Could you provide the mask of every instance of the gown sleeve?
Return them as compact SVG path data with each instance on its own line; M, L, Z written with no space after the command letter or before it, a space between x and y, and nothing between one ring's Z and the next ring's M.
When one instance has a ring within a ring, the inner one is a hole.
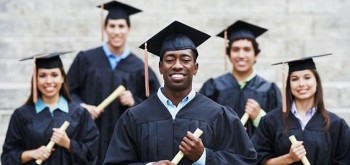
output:
M340 119L334 124L330 124L334 126L330 128L332 141L333 147L333 155L334 153L332 164L337 164L341 165L350 164L350 129L346 122L342 119Z
M241 123L239 118L226 107L221 115L219 115L215 123L214 127L217 131L215 138L216 144L214 148L210 149L206 148L206 164L238 164L242 165L255 164L257 156L253 146L244 128Z
M145 91L145 82L144 77L145 79L144 71L142 68L141 72L143 73L139 73L143 76L138 75L135 75L135 79L137 79L137 81L135 87L134 86L136 92L134 95L135 105L139 104L146 99L147 99ZM149 88L150 96L156 93L158 90L160 86L160 84L156 75L150 67L149 68ZM130 83L129 81L128 83Z
M274 139L275 139L272 127L274 125L270 125L269 121L268 120L268 116L264 116L261 120L259 125L255 131L255 132L252 137L252 142L256 150L258 159L258 164L265 164L266 160L272 157L273 157L274 150L273 152L274 144Z
M10 121L5 140L3 147L3 152L1 156L1 161L2 165L8 165L21 164L21 156L24 151L23 144L24 144L24 140L21 131L20 127L22 126L22 121L20 115L15 111L13 115L11 117Z
M281 107L282 105L282 97L280 89L279 89L275 83L272 83L271 88L269 91L268 96L269 99L267 100L269 101L267 109L263 109L267 112L268 112L278 107Z
M133 138L136 137L136 128L131 124L133 120L130 114L127 110L120 118L117 123L114 130L106 155L103 165L128 164L143 164L140 162L141 163L137 163L134 161L139 159L138 158L137 151L135 150L136 146L136 139Z
M93 165L95 164L97 160L98 150L98 143L99 133L97 128L94 122L91 118L88 112L89 111L83 110L81 116L80 124L79 129L81 132L79 136L82 138L78 140L76 139L71 139L71 154L74 162L78 164L84 164L88 165L89 164Z
M216 99L214 95L215 91L214 79L212 78L211 78L205 82L199 91L199 93L200 93L209 98L215 101Z
M75 102L79 104L83 102L82 98L80 96L81 90L82 90L80 86L83 84L84 78L86 74L85 72L86 70L86 65L83 59L84 52L79 52L78 54L71 65L69 70L67 74L67 79L70 91L70 93L74 101Z

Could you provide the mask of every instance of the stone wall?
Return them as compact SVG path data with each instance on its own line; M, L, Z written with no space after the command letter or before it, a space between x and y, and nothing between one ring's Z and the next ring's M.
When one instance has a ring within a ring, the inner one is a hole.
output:
M258 39L262 49L255 67L257 72L269 80L280 83L281 74L280 67L273 67L269 65L278 61L316 54L332 53L335 55L316 60L318 69L322 77L325 93L326 106L332 111L344 118L350 123L350 102L346 100L350 95L350 76L347 72L350 68L348 63L350 48L350 9L350 1L342 0L311 0L307 1L301 0L266 0L262 1L246 0L242 1L234 0L146 0L121 0L145 11L131 17L132 29L129 39L129 47L142 58L143 50L136 48L144 41L174 20L183 22L214 36L236 20L241 19L267 28L270 30ZM86 0L64 0L54 1L32 0L0 0L0 120L0 143L2 147L10 116L15 108L23 104L28 97L32 66L30 61L21 62L17 60L31 55L47 51L80 50L95 47L101 45L101 12L96 6L102 1ZM222 39L213 37L199 47L199 72L194 81L194 87L197 91L204 81L211 77L215 77L224 73L224 44ZM63 59L67 71L76 52L64 56ZM158 73L158 57L150 56L150 65Z

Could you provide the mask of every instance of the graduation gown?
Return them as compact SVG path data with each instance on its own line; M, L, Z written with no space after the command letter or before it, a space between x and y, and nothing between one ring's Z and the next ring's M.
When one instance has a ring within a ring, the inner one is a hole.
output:
M324 130L323 119L320 114L316 112L315 114L307 124L304 130L302 130L298 120L291 112L288 118L289 130L287 134L283 123L282 111L280 108L270 112L270 113L263 117L256 131L252 138L252 141L258 154L259 164L265 164L266 160L272 158L280 156L289 153L291 143L288 137L294 134L298 141L302 141L306 151L306 155L311 165L328 165L333 164L346 165L350 164L350 131L348 126L345 121L329 111L330 123L330 128L326 131ZM302 165L301 161L294 163L295 164Z
M55 151L53 151L51 155L43 164L51 165L55 164L58 165L94 165L97 160L98 138L99 134L96 126L87 110L83 109L78 104L69 103L69 113L66 113L59 110L55 110L52 117L48 108L46 108L38 114L36 113L34 105L25 105L15 110L11 117L5 140L3 147L3 152L1 156L1 161L2 165L19 165L21 161L21 156L24 151L29 150L36 149L43 145L47 146L53 133L53 128L59 128L67 120L70 124L66 131L67 134L70 139L70 152L64 148L57 145L54 146ZM26 163L26 165L36 165L35 160Z
M238 164L243 165L256 163L256 154L250 140L235 113L230 109L222 106L214 102L201 94L197 93L195 97L177 113L175 121L169 112L159 99L157 95L154 95L139 105L128 110L123 115L118 122L114 130L113 136L104 162L105 165L118 164L141 164L163 160L172 160L179 150L180 143L185 136L187 131L193 132L198 128L203 131L201 138L206 150L206 164ZM193 164L190 160L185 157L178 163L181 165Z
M70 91L74 101L79 103L83 102L92 105L98 105L114 91L119 85L123 85L132 92L136 105L146 99L145 93L144 76L144 63L132 53L127 56L127 58L121 60L113 71L101 45L101 47L79 52L72 64L68 72L68 79ZM104 110L100 117L95 120L100 132L99 164L102 164L103 159L113 132L114 127L121 114L128 108L121 105L117 100L108 105ZM160 85L158 80L153 71L149 67L149 74L150 94L156 93Z
M243 89L241 89L239 83L231 73L227 73L223 75L214 79L212 78L206 81L203 85L199 92L204 95L210 98L219 104L231 107L237 114L241 118L245 112L245 106L248 98L251 98L258 102L261 108L266 112L267 112L277 107L281 106L281 94L279 89L275 83L268 82L268 81L257 75L251 80L247 83ZM247 134L251 137L254 132L255 128L252 123L252 120L249 119L245 126L247 129Z

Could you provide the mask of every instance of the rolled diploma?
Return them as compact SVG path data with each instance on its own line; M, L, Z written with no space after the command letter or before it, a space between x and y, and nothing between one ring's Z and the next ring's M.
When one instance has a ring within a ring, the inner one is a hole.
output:
M126 90L126 89L123 85L119 85L118 88L117 88L104 100L97 106L97 108L100 112L102 110L118 97L121 93L122 92Z
M69 122L67 121L65 121L61 126L59 129L62 131L65 131L69 125ZM50 151L52 149L55 144L53 141L51 141L47 144L46 149L47 147ZM39 159L37 161L36 159L36 164L41 165L43 161L44 160Z
M306 156L303 156L301 160L304 165L310 165L310 164ZM296 143L297 141L294 135L290 136L289 138L292 144Z
M241 122L243 126L245 125L249 118L249 115L246 113L245 112L241 119Z
M175 164L178 164L183 157L185 155L180 151L179 151L176 156L175 156L171 162ZM198 128L197 128L193 134L194 136L198 138L202 135L203 131Z

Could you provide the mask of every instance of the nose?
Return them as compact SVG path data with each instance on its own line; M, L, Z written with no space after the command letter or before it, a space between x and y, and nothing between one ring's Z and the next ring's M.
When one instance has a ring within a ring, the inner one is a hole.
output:
M177 59L174 64L173 67L173 68L179 70L177 69L182 69L183 67L183 65L182 65L180 60L178 59Z
M298 84L299 83L298 85L301 87L304 86L304 81L303 80L299 80Z
M244 51L241 49L238 51L238 57L244 57L245 55Z
M49 77L46 77L46 83L52 83L53 81L51 76L47 76Z

